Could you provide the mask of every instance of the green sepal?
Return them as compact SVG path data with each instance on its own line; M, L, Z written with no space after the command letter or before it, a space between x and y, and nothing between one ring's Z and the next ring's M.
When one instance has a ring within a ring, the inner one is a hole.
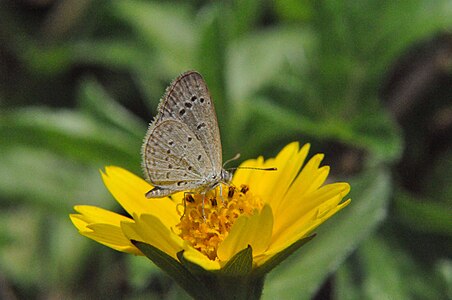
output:
M223 293L234 294L228 297L230 299L260 299L262 293L265 276L265 274L260 275L253 271L253 261L252 248L249 244L248 247L242 250L232 257L222 269L217 272L217 276L222 279L218 282L220 283L220 288Z
M218 300L227 299L259 299L262 293L265 275L265 273L256 273L253 269L253 263L252 248L250 245L232 257L224 267L219 270L212 271L206 270L200 266L186 259L181 251L177 253L178 261L160 250L151 245L145 243L132 240L131 242L148 258L175 280L187 293L196 299L214 299Z
M220 273L229 276L245 276L251 273L253 265L252 248L249 244L248 247L234 255L220 271Z
M217 271L208 271L184 258L182 251L177 254L178 259L181 261L182 265L201 281L210 288L206 292L210 294L210 299L259 299L262 293L264 280L264 276L256 276L253 271L253 265L252 246L248 247L239 252L230 259L227 264Z
M186 259L183 254L184 250L177 253L178 259L183 266L200 281L203 282L204 286L209 288L204 293L209 294L210 298L218 298L218 294L217 296L215 292L219 290L218 284L218 280L214 272L209 271L194 263ZM199 288L201 287L196 287Z
M264 276L272 270L289 256L297 250L302 246L313 239L316 235L317 234L314 234L308 237L304 238L303 238L297 241L282 251L275 255L271 258L265 263L261 266L255 269L253 273L259 274L260 276Z
M198 276L203 276L215 274L218 274L218 276L246 276L250 274L252 270L252 265L253 261L252 256L252 250L251 246L249 246L242 250L232 257L227 263L227 264L217 271L208 271L196 264L186 259L183 255L184 250L177 253L177 257L184 267L194 274Z
M190 295L196 299L209 299L210 297L208 290L208 286L196 276L182 264L164 252L151 245L139 241L131 240L132 243L148 258L156 265L164 271L171 277Z

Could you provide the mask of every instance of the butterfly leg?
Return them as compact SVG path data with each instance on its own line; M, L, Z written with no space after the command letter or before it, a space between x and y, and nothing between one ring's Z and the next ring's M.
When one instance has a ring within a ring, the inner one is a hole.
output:
M203 193L202 208L202 216L205 223L206 221L205 208L205 204L206 192Z
M195 201L192 195L195 194L192 192L184 192L183 203L183 213L180 219L181 219L185 216L187 204L186 203L187 201L191 203L193 203Z
M220 188L220 198L224 207L225 205L226 207L225 202L223 196L222 184L221 183L219 184Z

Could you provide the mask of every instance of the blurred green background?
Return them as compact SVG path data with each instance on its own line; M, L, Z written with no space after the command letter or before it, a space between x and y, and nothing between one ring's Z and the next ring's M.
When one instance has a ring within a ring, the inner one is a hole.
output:
M272 156L291 140L312 143L311 153L326 153L325 163L332 166L332 181L350 181L352 204L317 230L318 236L268 275L264 290L264 299L452 299L452 151L452 0L373 1L293 0L265 1L177 1L1 0L0 7L0 299L77 299L112 298L131 299L152 298L176 299L188 297L173 281L144 258L121 254L79 235L68 218L74 204L90 204L122 212L103 185L98 171L107 165L118 165L140 175L140 147L148 124L156 113L157 104L169 82L184 70L195 69L203 74L214 100L219 120L225 160L240 151L243 160L261 155Z

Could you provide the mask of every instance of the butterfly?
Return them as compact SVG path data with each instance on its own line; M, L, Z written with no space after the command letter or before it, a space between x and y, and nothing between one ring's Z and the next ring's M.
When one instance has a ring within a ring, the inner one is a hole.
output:
M174 193L187 190L204 194L208 191L214 189L221 184L229 184L232 179L232 173L223 168L222 159L222 149L218 124L214 105L206 84L201 75L195 71L188 71L176 78L167 89L158 107L158 114L150 125L146 134L142 148L142 154L143 158L142 165L146 178L154 187L144 195L148 198L158 198L168 196Z

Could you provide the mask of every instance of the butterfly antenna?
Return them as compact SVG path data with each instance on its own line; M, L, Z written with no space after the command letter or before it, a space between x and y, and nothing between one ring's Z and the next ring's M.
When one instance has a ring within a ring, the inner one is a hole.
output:
M248 167L244 166L246 167L237 167L228 169L228 170L245 169L255 170L268 171L277 171L277 168L275 167L264 168L254 167Z
M253 167L249 167L243 166L245 167L237 167L226 169L228 170L245 169L255 170L268 171L275 171L278 169L274 167L264 168ZM230 162L236 160L240 158L240 153L237 153L234 157L228 160L223 164L223 169L225 165Z
M240 158L240 153L237 153L233 158L229 159L223 163L223 168L229 163Z

